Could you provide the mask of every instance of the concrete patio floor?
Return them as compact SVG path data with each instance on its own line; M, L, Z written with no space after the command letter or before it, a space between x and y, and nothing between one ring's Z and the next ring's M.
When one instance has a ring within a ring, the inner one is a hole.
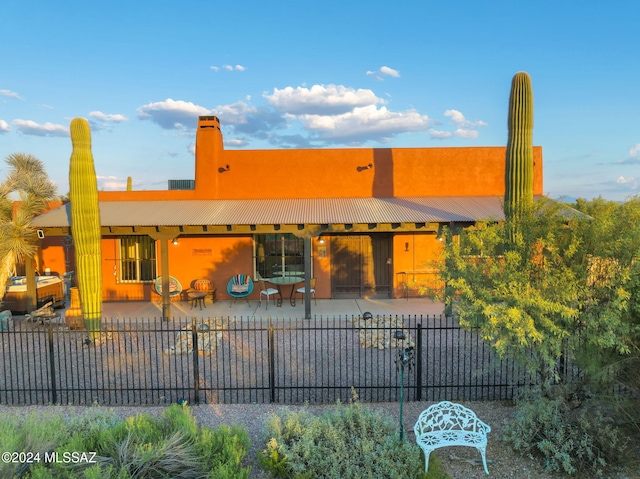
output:
M407 299L362 299L318 300L317 305L311 302L311 317L346 317L359 316L366 312L370 312L375 316L421 316L439 316L444 314L444 304L423 298L411 298ZM279 307L270 302L267 308L264 300L260 306L257 300L218 301L214 305L208 297L204 306L201 310L197 305L192 308L188 301L171 302L171 318L209 317L264 318L271 317L304 318L304 301L297 301L295 306L291 306L287 300ZM103 303L103 318L110 319L159 318L163 315L161 302L137 301Z

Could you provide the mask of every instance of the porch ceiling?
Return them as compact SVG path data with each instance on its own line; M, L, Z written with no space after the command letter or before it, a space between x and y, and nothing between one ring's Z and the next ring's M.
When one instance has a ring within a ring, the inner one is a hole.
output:
M436 231L439 223L471 223L482 219L499 221L504 219L501 197L406 197L402 198L353 198L285 199L210 200L100 202L100 211L103 234L150 234L154 232L168 232L179 234L225 234L234 233L289 232L303 234L318 234L322 232L393 231ZM51 235L69 235L70 217L70 205L66 204L37 217L31 224Z

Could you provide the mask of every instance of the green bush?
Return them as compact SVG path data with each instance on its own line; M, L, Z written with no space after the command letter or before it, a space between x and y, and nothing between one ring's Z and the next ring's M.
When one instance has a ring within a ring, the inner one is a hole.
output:
M516 419L506 428L505 439L515 450L544 458L544 468L549 472L565 473L571 475L588 471L590 477L602 477L607 466L618 461L625 448L616 428L605 422L600 414L592 410L570 404L564 396L530 398L518 402Z
M250 445L246 431L236 427L231 428L224 426L216 430L205 428L199 428L188 406L172 405L163 414L162 418L156 419L148 415L140 415L128 418L114 428L103 433L98 451L103 463L94 467L101 470L102 477L117 479L134 477L139 479L164 477L192 479L219 478L247 478L250 470L241 466L241 461L245 456Z
M336 409L321 416L314 416L305 411L288 413L283 416L272 415L267 424L269 438L264 449L258 456L263 467L277 477L303 479L325 478L348 479L379 477L390 478L418 478L443 476L426 476L420 449L415 444L399 441L397 427L393 420L356 403L346 406L338 404Z
M27 452L43 454L53 449L63 442L69 440L69 432L67 424L61 417L53 415L40 413L27 415L23 418L14 416L0 418L0 452ZM16 474L22 474L28 469L28 465L1 461L0 466L0 477L12 477Z
M162 477L197 479L247 479L251 469L242 467L241 463L250 446L247 432L237 427L222 426L215 430L198 426L188 406L172 405L164 411L161 418L154 418L149 415L139 415L122 420L110 414L92 412L66 419L53 415L43 418L39 415L29 415L25 419L11 418L0 418L0 450L5 451L38 451L42 452L55 451L61 458L65 452L96 452L95 464L82 463L59 463L55 464L33 463L30 467L0 463L0 477L21 477L33 479L146 479L154 479Z

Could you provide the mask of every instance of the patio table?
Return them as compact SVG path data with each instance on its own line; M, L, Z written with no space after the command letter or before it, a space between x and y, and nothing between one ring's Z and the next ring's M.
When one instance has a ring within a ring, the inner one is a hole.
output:
M265 279L265 281L269 283L274 285L278 290L279 297L277 305L281 307L283 298L282 291L282 285L291 285L290 300L290 304L295 307L295 299L294 292L296 288L296 285L304 282L304 278L298 275L290 274Z

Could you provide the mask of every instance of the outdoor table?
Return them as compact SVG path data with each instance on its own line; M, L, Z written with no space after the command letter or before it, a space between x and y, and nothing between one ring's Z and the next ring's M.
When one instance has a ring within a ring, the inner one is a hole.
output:
M190 309L194 309L194 306L199 306L201 311L203 306L206 308L205 302L205 298L208 293L191 289L189 289L187 295L188 295L188 299L190 303Z
M277 305L281 307L283 298L282 291L282 285L291 285L290 300L290 304L295 307L295 297L294 293L296 289L296 285L304 282L304 278L298 275L290 274L290 273L282 276L278 276L270 278L264 280L269 283L274 285L278 290L279 297Z

